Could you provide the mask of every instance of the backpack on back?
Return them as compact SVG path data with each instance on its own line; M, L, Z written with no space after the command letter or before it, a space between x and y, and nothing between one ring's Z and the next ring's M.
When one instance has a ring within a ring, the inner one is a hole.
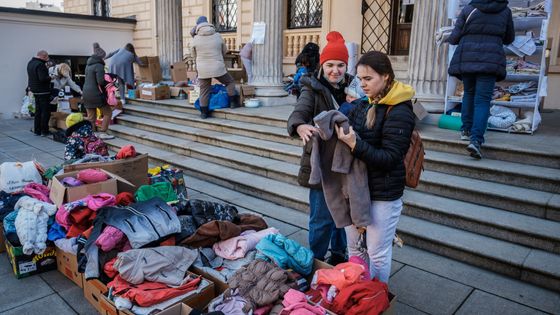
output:
M409 148L406 155L404 159L405 170L406 174L405 176L406 180L405 185L412 188L416 188L419 185L421 173L424 169L423 165L425 152L424 149L420 134L415 128L411 135L411 140ZM390 106L386 112L386 118L393 106Z

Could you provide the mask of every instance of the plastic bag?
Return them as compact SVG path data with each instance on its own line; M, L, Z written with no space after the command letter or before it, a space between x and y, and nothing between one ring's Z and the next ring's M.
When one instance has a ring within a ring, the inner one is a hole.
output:
M212 90L210 95L209 104L209 110L212 111L216 109L226 108L229 107L229 97L225 86L220 84L212 85ZM195 102L195 108L200 110L200 97Z
M35 113L35 103L34 99L32 95L27 95L23 97L21 110L20 111L23 117L31 117L31 115Z
M24 163L16 162L5 162L0 165L0 190L10 193L21 191L28 183L42 183L42 178L33 161L29 161Z

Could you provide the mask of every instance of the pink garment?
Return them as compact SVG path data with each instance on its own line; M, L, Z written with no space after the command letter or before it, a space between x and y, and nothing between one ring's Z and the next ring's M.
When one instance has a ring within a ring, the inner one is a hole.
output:
M256 232L252 230L244 231L240 236L231 238L214 244L213 247L214 252L219 256L226 259L233 260L242 258L246 255L248 251L255 249L258 242L266 236L270 234L278 234L280 231L273 227Z
M104 228L104 229L97 239L95 243L102 251L107 252L117 247L122 242L125 236L123 232L119 229L113 226L109 225Z
M263 306L253 311L253 315L265 315L269 314L272 309L275 306L271 304L269 305Z
M280 315L324 315L326 312L324 308L320 306L313 306L307 302L306 295L302 292L292 289L290 289L285 295L282 303L284 307Z
M24 194L28 195L38 200L49 203L53 203L52 202L49 197L50 189L46 186L41 184L35 183L30 183L25 186L23 190Z
M101 182L107 180L109 177L106 173L98 169L84 169L86 170L79 171L77 175L77 179L83 182L88 184Z
M371 279L370 273L369 266L363 259L357 256L351 256L348 261L348 262L353 263L360 265L364 267L364 271L362 275L362 279L365 280L367 280Z
M95 211L102 207L115 205L115 196L107 193L102 193L95 195L89 195L85 198L70 202L59 206L58 210L55 217L56 221L67 230L69 230L73 223L70 213L85 207Z

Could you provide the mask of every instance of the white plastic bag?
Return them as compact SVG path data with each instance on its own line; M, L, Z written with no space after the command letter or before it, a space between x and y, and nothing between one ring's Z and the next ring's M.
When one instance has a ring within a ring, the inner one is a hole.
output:
M33 161L29 161L24 163L16 162L5 162L0 165L0 190L10 193L21 191L28 183L42 183L42 178Z

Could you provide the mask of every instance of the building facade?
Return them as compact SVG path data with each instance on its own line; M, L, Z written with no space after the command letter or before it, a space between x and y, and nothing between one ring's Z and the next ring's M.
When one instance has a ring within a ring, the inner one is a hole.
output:
M276 35L282 38L282 66L284 74L294 73L295 69L294 62L297 55L307 42L314 42L323 47L327 33L334 30L341 32L346 40L356 44L359 54L372 50L378 50L389 54L393 62L397 78L408 82L414 86L420 99L425 102L442 103L446 85L447 67L447 44L437 48L434 42L434 34L439 27L449 25L447 0L282 0L283 6L277 14L282 20L282 31ZM191 39L190 31L199 16L206 15L221 34L230 50L237 50L250 40L255 19L255 2L267 0L64 0L64 12L121 17L134 16L137 21L134 37L134 45L140 55L159 55L163 66L189 56ZM558 32L550 31L556 38L552 45L558 46ZM555 7L553 20L558 20L558 9ZM559 23L551 21L551 27Z

